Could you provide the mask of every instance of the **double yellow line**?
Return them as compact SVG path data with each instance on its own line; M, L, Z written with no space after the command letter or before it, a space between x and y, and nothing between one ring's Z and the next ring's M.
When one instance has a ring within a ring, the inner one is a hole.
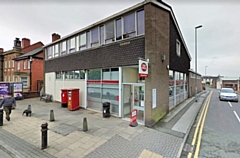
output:
M194 153L194 157L194 158L198 158L198 157L201 141L203 128L204 126L206 116L208 109L208 108L212 94L212 91L211 91L205 103L204 107L202 111L199 119L195 130L193 139L191 144L193 148L193 145L194 147L197 139L197 141L196 148ZM192 155L193 153L190 152L188 155L188 158L192 158Z

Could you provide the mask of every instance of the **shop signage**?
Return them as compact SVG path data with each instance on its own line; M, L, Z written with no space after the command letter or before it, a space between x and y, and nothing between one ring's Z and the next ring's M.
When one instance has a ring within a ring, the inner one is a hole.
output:
M130 113L130 124L128 124L132 127L136 127L138 125L137 120L137 109L133 109Z
M139 60L139 77L143 77L144 78L148 77L148 62L143 60Z

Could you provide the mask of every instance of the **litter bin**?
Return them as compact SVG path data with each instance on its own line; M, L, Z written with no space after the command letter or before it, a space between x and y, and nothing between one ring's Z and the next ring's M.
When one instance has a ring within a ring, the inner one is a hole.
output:
M110 102L104 102L103 105L103 109L102 113L103 111L103 116L104 118L109 117L110 117Z
M0 109L0 126L4 125L3 124L3 109Z

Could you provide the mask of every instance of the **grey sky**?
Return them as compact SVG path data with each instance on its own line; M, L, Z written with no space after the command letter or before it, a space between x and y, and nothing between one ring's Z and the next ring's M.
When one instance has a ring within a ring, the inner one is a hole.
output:
M4 48L5 51L13 48L13 41L16 37L23 38L29 38L32 44L41 40L45 45L51 42L51 33L59 33L62 37L74 32L109 16L133 5L143 1L144 0L69 0L44 0L40 1L30 0L0 0L0 48ZM236 0L222 1L224 0L212 0L211 2L204 0L165 0L164 2L168 4L172 7L177 20L189 51L192 57L191 68L195 71L195 56L194 33L194 26L203 25L203 28L198 29L198 72L205 76L205 66L209 66L206 69L207 75L221 75L229 77L240 77L240 72L238 70L240 55L238 47L238 43L240 35L240 23L239 19L240 11L240 3Z

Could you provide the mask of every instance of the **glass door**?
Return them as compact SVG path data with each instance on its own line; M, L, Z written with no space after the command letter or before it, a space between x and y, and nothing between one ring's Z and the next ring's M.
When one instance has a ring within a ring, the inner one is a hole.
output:
M132 107L134 107L131 109L137 109L137 117L138 121L140 121L144 122L144 109L145 95L145 91L144 93L145 86L143 85L133 85L133 91L132 96L133 94L132 103L133 103Z

